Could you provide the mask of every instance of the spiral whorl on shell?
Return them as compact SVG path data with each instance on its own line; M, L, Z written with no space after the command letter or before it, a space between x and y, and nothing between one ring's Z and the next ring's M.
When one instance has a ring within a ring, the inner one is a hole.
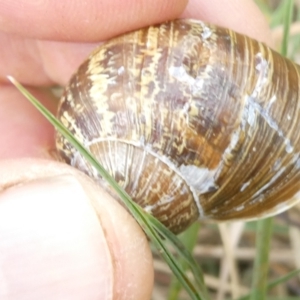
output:
M183 230L198 218L224 220L261 217L283 211L298 200L300 185L300 142L300 131L297 126L300 112L299 94L300 90L299 67L262 44L247 37L226 29L191 20L177 20L143 29L114 38L97 48L81 66L66 88L59 107L58 117L63 123L94 155L104 167L131 196L136 202L175 232ZM63 137L57 134L57 148L62 158L72 165L82 170L105 185L93 169Z

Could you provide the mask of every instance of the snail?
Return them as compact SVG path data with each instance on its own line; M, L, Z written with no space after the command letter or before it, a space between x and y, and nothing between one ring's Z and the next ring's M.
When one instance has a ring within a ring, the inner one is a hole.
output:
M194 20L175 20L128 33L112 39L98 47L79 68L64 91L58 110L58 118L94 156L136 202L177 234L198 219L220 221L238 219L254 219L273 215L288 209L300 199L300 131L297 126L300 119L300 67L269 48L265 45L250 38L227 29ZM98 174L64 138L57 132L56 143L60 158L91 176L101 185L107 186Z

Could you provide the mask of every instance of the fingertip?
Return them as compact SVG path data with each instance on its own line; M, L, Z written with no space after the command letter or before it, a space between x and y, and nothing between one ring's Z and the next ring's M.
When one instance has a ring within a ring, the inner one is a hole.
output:
M83 186L97 214L100 218L102 228L105 233L107 242L114 266L114 295L116 299L122 299L127 300L130 294L130 299L150 299L152 291L154 278L152 255L145 235L139 226L128 213L107 195L107 197L101 197L101 203L99 200L99 193L96 189L92 189L89 183L85 182Z
M4 298L25 299L54 299L59 296L75 299L83 299L83 295L86 294L87 299L93 299L97 295L108 300L113 288L113 274L110 254L105 242L105 238L99 227L94 226L98 223L88 207L80 200L83 196L79 189L74 187L66 177L38 180L6 189L1 195L0 206L0 224L1 252L6 259L2 262L2 277L7 288L5 292L0 292ZM64 187L76 189L77 197L72 199L63 196L68 194ZM106 280L101 275L101 271L106 274Z
M57 299L58 295L62 299L128 299L125 295L133 295L132 299L145 299L150 298L153 279L153 274L151 254L144 233L128 213L115 201L89 179L77 172L76 178L69 173L69 168L53 162L45 162L43 167L37 163L29 168L28 160L24 160L22 165L14 163L1 164L1 168L11 166L9 177L9 181L5 181L4 175L0 176L0 241L1 252L5 258L1 263L1 273L2 284L7 289L0 289L0 297L12 297L16 299ZM48 173L48 177L38 179L37 174L41 175L40 170ZM20 170L24 172L23 181L19 178L18 165Z

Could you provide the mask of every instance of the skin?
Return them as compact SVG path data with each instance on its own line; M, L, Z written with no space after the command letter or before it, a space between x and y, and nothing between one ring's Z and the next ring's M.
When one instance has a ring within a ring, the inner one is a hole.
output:
M251 0L209 0L192 0L187 4L185 0L162 0L56 1L0 1L0 44L6 47L0 47L0 99L1 103L0 118L1 147L0 152L0 299L150 299L153 285L153 272L152 259L147 240L142 231L129 214L114 200L85 176L69 167L55 161L54 154L54 132L51 126L19 93L5 78L10 75L29 87L31 92L54 113L58 102L45 88L54 85L65 85L71 75L97 43L121 33L147 25L178 17L195 18L228 27L270 44L270 36L265 19Z

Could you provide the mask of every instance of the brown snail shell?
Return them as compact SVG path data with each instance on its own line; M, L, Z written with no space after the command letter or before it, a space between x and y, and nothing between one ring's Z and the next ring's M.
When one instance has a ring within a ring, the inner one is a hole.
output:
M104 167L131 196L140 205L176 233L183 230L198 218L218 220L248 219L271 215L283 211L299 200L300 180L300 131L298 127L300 110L300 96L299 67L261 43L233 31L193 20L177 20L135 31L115 38L98 47L81 66L66 88L59 107L58 117L63 123L94 155ZM57 149L64 160L92 176L101 183L102 179L95 172L62 136L57 134Z

